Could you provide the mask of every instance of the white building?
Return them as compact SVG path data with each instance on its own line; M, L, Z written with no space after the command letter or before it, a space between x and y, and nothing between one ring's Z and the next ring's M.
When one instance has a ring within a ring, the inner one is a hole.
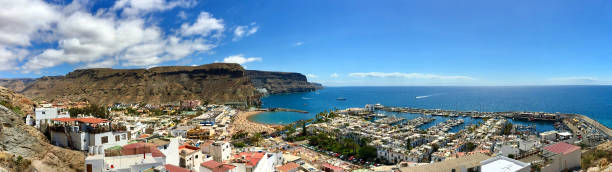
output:
M234 155L234 159L232 159L232 165L236 166L236 172L266 172L275 171L276 166L282 165L283 160L282 153L277 153L263 152L244 152Z
M113 171L122 172L138 172L164 165L166 156L157 149L155 145L148 143L132 143L134 144L125 145L121 150L121 156L104 157L104 154L96 154L88 156L85 160L85 172L109 172Z
M481 164L481 172L530 172L531 168L530 164L526 163L506 157L502 156L498 156L482 161Z
M212 157L206 155L202 153L202 151L197 147L187 145L183 145L179 147L179 157L180 155L179 165L180 167L196 171L196 172L199 171L201 163L212 160Z
M70 117L69 112L61 108L49 107L43 107L41 108L35 108L35 126L36 128L40 128L41 124L49 124L51 121L51 119L58 118L68 118Z
M222 162L229 160L231 155L231 147L229 142L223 141L216 141L210 145L210 153L215 161Z
M49 128L51 139L51 143L57 146L68 147L78 150L89 150L93 151L101 149L106 149L110 147L127 145L128 139L128 134L124 129L119 126L112 126L110 121L98 118L54 118Z
M581 147L573 145L563 142L560 142L547 146L543 148L543 155L552 161L541 169L542 172L565 171L574 169L578 169L580 167L581 153Z

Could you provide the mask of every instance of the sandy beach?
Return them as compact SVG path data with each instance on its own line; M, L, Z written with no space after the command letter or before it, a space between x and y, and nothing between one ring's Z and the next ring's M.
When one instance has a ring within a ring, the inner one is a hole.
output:
M263 112L259 111L249 111L247 112L239 112L234 121L233 124L232 134L236 133L240 131L244 131L250 133L259 133L264 132L271 133L275 131L277 130L274 128L282 127L282 125L278 125L264 124L255 122L248 120L248 116L256 115Z

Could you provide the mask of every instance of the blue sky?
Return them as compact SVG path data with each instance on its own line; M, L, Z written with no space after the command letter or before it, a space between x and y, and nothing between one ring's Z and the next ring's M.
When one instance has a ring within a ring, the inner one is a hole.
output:
M59 1L24 0L3 2L0 8L0 63L5 64L0 70L0 78L40 77L46 75L62 75L77 68L101 67L130 68L175 65L198 65L216 62L239 62L248 69L296 72L307 74L309 79L330 86L361 85L556 85L579 84L612 84L612 10L611 1L437 1L295 1L279 0L257 1L232 1L228 0L200 1L181 0Z

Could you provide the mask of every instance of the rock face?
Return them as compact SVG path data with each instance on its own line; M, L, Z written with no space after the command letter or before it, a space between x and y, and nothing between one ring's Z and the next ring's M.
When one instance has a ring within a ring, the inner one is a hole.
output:
M3 105L6 106L10 106L7 108L16 110L22 112L20 115L33 113L33 111L34 103L29 99L23 95L19 94L17 94L12 90L8 89L4 87L0 86L0 102L6 103L8 103ZM18 106L18 109L14 108Z
M244 70L239 64L218 63L199 66L180 66L158 67L147 69L113 69L105 68L76 70L64 76L47 76L36 79L6 79L0 80L0 85L4 85L31 98L44 100L65 99L76 101L85 100L98 104L129 103L143 103L160 104L183 100L198 99L209 103L246 102L250 105L259 105L262 94L256 88L264 88L270 93L284 93L313 91L323 87L319 84L308 82L306 76L299 73L275 72Z
M17 92L21 92L25 87L35 81L37 79L29 78L17 78L15 79L0 79L0 86L4 87L9 88Z
M256 88L265 88L268 92L272 94L281 93L304 92L314 91L323 87L320 84L308 82L306 76L302 74L298 73L282 72L271 72L265 71L247 70L246 72L248 77Z
M245 71L239 64L233 64L216 63L200 66L180 66L158 67L147 69L111 69L105 68L76 70L67 74L66 76L42 77L26 87L22 92L27 96L35 99L40 98L47 99L63 98L71 100L87 100L95 104L130 103L147 103L158 104L182 100L199 99L210 103L243 102L250 104L258 104L259 96L246 76Z
M0 105L0 171L4 170L13 171L30 171L34 170L39 171L83 171L85 155L81 152L69 150L51 145L41 132L30 126L25 125L22 117L4 106ZM1 92L0 97L23 97L13 92ZM19 155L24 159L17 161Z

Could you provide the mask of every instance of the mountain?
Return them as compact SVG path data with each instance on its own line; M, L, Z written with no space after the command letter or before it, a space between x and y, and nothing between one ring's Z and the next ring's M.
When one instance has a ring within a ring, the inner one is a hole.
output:
M306 76L302 74L298 73L284 72L271 72L265 71L247 70L246 73L248 77L256 88L265 88L268 92L272 94L281 93L304 92L308 92L323 88L320 84L308 82Z
M51 145L42 133L30 126L26 125L21 115L18 114L3 105L0 105L0 171L83 171L83 166L85 157L84 153L58 147ZM0 99L5 102L4 105L17 106L18 102L10 102L10 97L24 97L1 86ZM34 105L30 104L30 107Z
M272 72L245 70L240 65L231 63L214 63L200 66L178 66L156 67L148 69L113 69L107 68L81 69L71 72L64 76L47 76L36 79L31 82L21 81L6 81L0 83L9 86L17 86L10 89L20 90L19 83L24 82L24 87L20 92L31 98L36 99L50 100L54 99L85 100L98 104L127 103L143 103L160 104L183 100L197 99L210 103L245 102L251 105L259 105L262 94L256 88L264 88L271 93L281 93L311 91L322 87L313 83L309 83L304 75L298 73Z
M21 92L25 87L35 81L36 81L36 79L30 78L18 78L14 79L0 79L0 86L4 87L9 88L17 92Z

